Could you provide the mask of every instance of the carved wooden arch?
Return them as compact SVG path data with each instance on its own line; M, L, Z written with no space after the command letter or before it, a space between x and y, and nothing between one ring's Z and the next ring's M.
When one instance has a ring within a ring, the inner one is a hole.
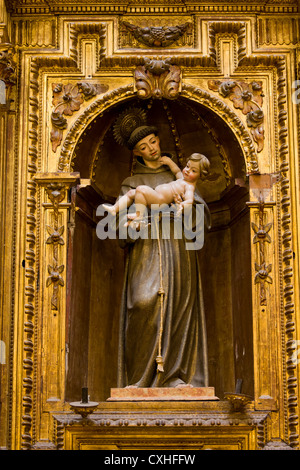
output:
M231 129L240 145L244 157L247 173L259 173L258 159L252 139L245 126L235 112L231 110L227 104L219 98L200 88L189 84L182 84L181 96L199 103L217 114ZM88 106L71 127L63 143L58 163L58 171L67 172L71 170L75 147L81 135L93 119L111 106L118 104L136 95L133 85L126 85L105 94Z

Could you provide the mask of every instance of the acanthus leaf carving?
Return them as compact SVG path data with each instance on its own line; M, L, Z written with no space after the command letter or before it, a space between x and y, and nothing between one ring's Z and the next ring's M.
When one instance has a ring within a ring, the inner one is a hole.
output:
M244 115L246 115L246 122L249 128L254 141L257 145L257 152L261 152L264 147L264 113L262 109L263 100L262 83L257 81L249 83L243 81L223 80L225 81L215 80L208 80L208 86L210 90L217 92L224 98L229 98L232 102L234 107L241 110Z
M143 99L147 99L151 97L159 99L163 98L170 99L174 99L177 97L180 90L181 76L181 69L176 65L171 64L171 59L159 60L151 60L148 58L144 60L144 65L141 65L136 68L134 74L136 88L138 97Z
M246 121L249 128L251 128L250 132L251 132L253 139L256 142L257 146L257 151L260 152L263 150L264 138L264 125L263 127L264 116L263 111L259 109L260 110L254 111L250 111L247 116Z
M50 139L52 143L52 148L55 153L57 149L57 148L61 143L63 136L63 130L67 128L67 119L63 117L63 115L58 111L53 111L51 115L52 131L51 129Z
M104 93L108 90L108 86L107 85L99 84L93 84L86 82L79 82L78 85L80 93L82 93L84 100L88 100L94 97L99 94Z

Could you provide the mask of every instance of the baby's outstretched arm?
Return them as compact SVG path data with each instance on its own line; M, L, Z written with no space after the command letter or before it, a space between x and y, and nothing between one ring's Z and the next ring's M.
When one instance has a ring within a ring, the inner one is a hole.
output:
M183 177L182 173L180 169L176 163L170 158L166 156L162 156L160 159L160 160L163 164L168 165L170 169L176 178L177 179L182 179Z

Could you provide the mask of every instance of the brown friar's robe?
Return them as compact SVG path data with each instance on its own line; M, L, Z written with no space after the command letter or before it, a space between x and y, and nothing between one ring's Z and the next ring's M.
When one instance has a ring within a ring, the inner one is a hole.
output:
M135 385L139 387L171 387L185 383L198 387L208 386L205 316L203 304L200 273L196 250L186 250L186 240L176 239L171 226L170 239L160 239L160 257L157 239L143 239L139 238L134 241L130 239L120 240L121 246L128 248L125 278L121 309L120 328L118 386ZM120 195L142 184L154 188L160 184L169 182L175 179L168 167L164 165L158 169L151 169L138 160L135 169L135 174L123 182ZM162 269L163 288L165 293L163 304L163 328L161 338L161 351L164 362L164 372L157 372L156 360L160 333L161 309L159 292L160 284L160 265ZM194 199L204 203L198 194ZM124 219L120 218L120 223L124 224Z

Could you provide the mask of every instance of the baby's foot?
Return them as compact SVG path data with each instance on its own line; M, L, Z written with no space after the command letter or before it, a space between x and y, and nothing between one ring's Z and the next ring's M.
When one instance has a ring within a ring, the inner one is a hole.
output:
M107 204L102 204L102 207L112 215L116 215L116 213L115 206L105 205Z

